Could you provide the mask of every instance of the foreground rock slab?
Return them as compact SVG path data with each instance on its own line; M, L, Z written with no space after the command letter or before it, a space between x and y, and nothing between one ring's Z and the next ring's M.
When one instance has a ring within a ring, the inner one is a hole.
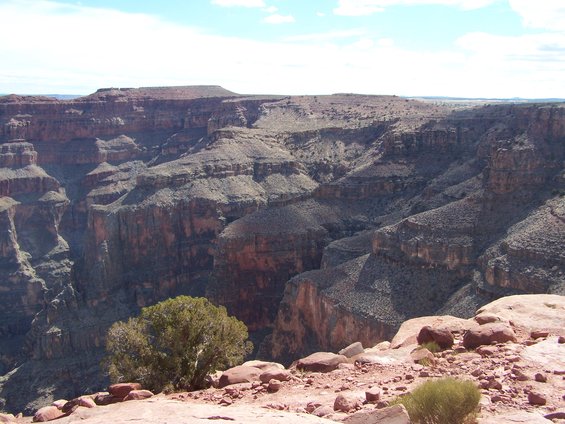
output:
M207 404L192 404L166 399L158 396L148 400L136 402L126 402L102 408L80 409L72 415L58 420L60 424L69 423L100 424L112 423L117 424L128 424L133 422L186 424L218 422L227 422L235 424L259 423L278 424L298 423L315 424L334 423L336 422L310 415L265 409L247 405L243 407L235 406L225 407Z

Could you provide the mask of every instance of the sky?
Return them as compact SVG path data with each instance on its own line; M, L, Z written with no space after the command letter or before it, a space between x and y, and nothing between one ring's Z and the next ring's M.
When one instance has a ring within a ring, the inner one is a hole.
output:
M229 90L244 94L317 94L348 93L497 98L565 98L565 0L178 0L0 0L0 93L35 94L88 94L104 87L135 87L185 85L220 85Z

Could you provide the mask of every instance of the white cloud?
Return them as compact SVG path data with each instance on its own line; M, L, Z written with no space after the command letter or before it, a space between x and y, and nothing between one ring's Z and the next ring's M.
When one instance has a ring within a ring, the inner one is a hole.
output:
M263 9L263 11L267 13L273 14L277 12L278 10L279 9L275 6L270 6Z
M266 6L263 0L211 0L211 4L223 7L238 7L257 8L266 7Z
M295 18L291 15L283 15L275 13L275 14L270 15L262 19L262 22L270 24L278 24L293 23L295 22Z
M441 5L457 7L465 10L478 9L501 0L338 0L338 7L333 10L336 15L351 16L365 16L384 11L386 7L400 5Z
M541 28L558 31L565 32L565 2L562 0L545 0L541 1L525 0L509 0L510 5L523 19L524 25L528 27Z
M318 12L315 14L319 17L324 17L327 15L323 12Z
M359 30L323 37L305 37L301 42L286 40L275 42L214 35L194 28L173 24L148 15L124 13L112 10L34 0L4 1L0 2L0 27L0 54L0 93L89 93L101 87L126 87L207 84L218 84L239 93L310 94L327 94L335 92L353 92L373 94L471 96L476 97L565 97L565 41L562 34L541 34L518 37L499 37L487 34L470 34L461 38L453 48L441 50L416 50L402 47Z
M354 38L358 38L365 35L367 31L363 29L349 29L351 30L333 31L326 32L320 33L314 33L291 36L286 37L283 41L294 42L326 42L343 39Z

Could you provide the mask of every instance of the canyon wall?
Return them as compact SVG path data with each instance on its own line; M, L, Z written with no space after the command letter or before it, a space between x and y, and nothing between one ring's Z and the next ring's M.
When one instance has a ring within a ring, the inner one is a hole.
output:
M338 349L355 340L368 344L390 337L404 319L444 311L467 316L485 300L510 292L564 292L563 223L565 108L559 105L450 106L386 96L337 95L304 97L240 96L216 86L102 90L71 102L39 97L7 96L0 98L0 306L0 403L9 410L32 409L39 398L64 397L95 390L107 383L99 366L108 326L138 313L140 308L179 294L205 295L248 324L260 355L285 360L319 349Z

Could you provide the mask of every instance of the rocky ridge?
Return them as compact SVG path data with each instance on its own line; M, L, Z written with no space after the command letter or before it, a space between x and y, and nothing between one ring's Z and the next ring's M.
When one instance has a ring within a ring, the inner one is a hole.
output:
M438 316L421 317L404 322L393 339L366 349L358 342L344 348L339 353L319 352L298 360L288 369L277 363L261 361L251 361L212 376L213 387L195 392L154 395L137 384L122 383L110 386L107 392L81 396L70 401L59 400L35 413L34 421L83 422L89 423L120 422L142 419L148 422L158 422L173 417L178 423L196 423L214 419L238 422L309 422L378 423L382 424L411 423L404 407L390 405L397 397L406 395L423 382L447 376L472 381L481 391L480 409L477 414L477 423L543 423L560 422L565 419L564 378L565 370L564 297L555 295L521 295L502 298L480 308L472 319ZM432 353L418 343L435 340L444 347L438 352ZM6 416L4 422L29 422L31 418Z
M510 293L550 292L564 294L563 220L565 109L558 104L486 106L466 109L387 96L338 95L302 97L240 96L218 87L180 87L176 88L103 89L90 96L70 101L12 96L0 97L0 187L2 194L0 216L5 223L1 240L0 403L12 410L34 409L33 399L66 397L105 386L98 365L108 325L138 312L139 308L178 294L205 295L224 305L251 328L261 356L286 361L321 349L334 350L358 339L367 345L391 337L404 320L417 316L444 312L466 317L488 300Z

